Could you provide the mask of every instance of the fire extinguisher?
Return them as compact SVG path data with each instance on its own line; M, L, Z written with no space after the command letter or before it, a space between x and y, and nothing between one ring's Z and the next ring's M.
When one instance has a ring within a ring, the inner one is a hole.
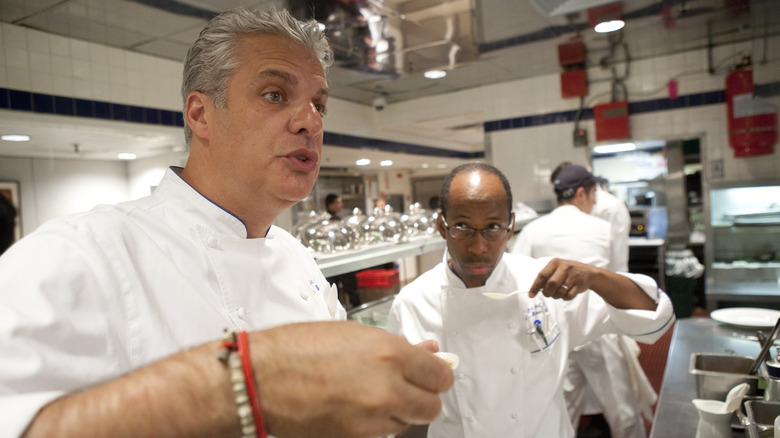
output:
M736 157L770 154L774 152L774 145L778 140L778 125L777 110L774 105L753 95L754 89L752 67L748 58L739 66L727 75L725 92L727 104L728 116L729 142L734 151Z

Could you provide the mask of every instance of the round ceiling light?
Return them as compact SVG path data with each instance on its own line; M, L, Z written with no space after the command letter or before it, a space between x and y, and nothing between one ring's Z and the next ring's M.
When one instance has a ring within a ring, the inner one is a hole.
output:
M132 153L118 153L117 156L118 159L123 160L133 160L136 158L136 154Z
M371 162L371 160L369 159L363 158L358 160L357 160L355 164L358 166L365 166L370 164Z
M5 141L20 142L30 141L31 137L27 135L13 134L8 134L6 135L2 135L0 138Z
M615 31L622 29L625 25L624 21L620 20L612 20L610 21L602 22L596 25L593 29L598 33L607 33Z
M430 79L440 79L446 77L447 73L443 70L429 70L424 73L424 77Z

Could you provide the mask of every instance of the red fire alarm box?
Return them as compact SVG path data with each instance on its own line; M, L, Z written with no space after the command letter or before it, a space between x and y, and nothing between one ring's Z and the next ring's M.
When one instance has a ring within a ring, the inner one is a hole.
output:
M753 95L754 90L752 69L748 67L740 67L727 75L725 93L727 102L729 142L734 152L735 157L742 157L774 153L774 146L778 139L778 120L776 107L772 104Z
M600 141L626 139L630 138L628 103L624 101L619 102L613 102L594 106L593 110L596 132L596 141Z
M560 77L561 91L562 98L566 98L579 97L587 95L587 79L586 72L583 68L562 73Z
M559 64L564 67L574 65L584 64L586 60L585 44L581 41L575 41L558 45L558 52Z

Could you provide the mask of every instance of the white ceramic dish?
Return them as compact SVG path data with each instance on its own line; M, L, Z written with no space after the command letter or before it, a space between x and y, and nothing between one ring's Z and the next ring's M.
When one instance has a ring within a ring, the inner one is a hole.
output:
M745 307L736 307L734 308L728 308L718 309L711 312L710 317L714 320L722 323L744 328L773 328L780 317L780 311L769 309Z

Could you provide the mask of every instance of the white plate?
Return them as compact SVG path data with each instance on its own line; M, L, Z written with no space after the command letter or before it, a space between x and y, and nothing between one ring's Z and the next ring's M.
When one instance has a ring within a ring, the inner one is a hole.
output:
M776 310L758 308L742 307L730 308L718 309L711 312L710 317L716 321L727 324L745 328L773 328L776 324L779 317L780 319L780 311Z

